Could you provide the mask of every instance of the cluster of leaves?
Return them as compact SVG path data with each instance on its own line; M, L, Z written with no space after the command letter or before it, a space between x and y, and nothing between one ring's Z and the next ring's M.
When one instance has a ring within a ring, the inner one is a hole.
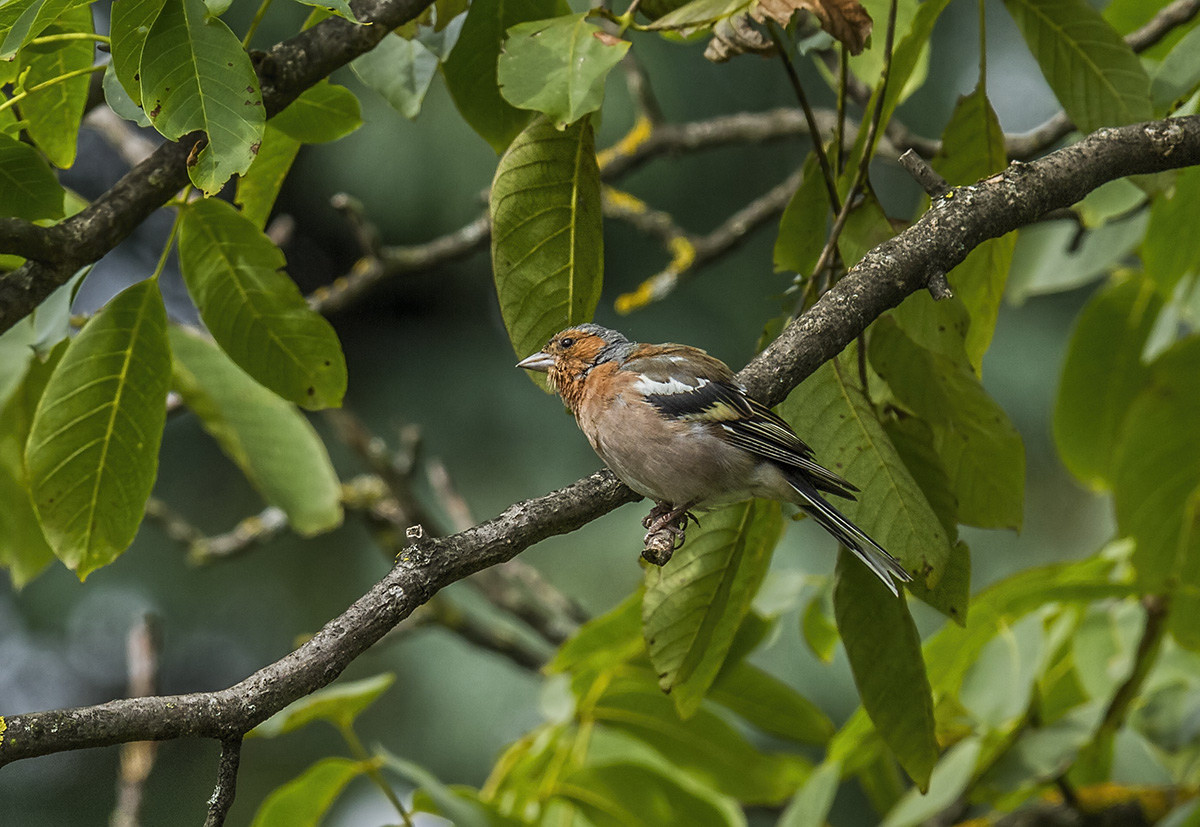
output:
M324 761L265 802L256 823L295 823L296 811L317 818L352 777L392 770L421 787L416 804L465 824L743 823L742 805L784 805L785 825L822 824L841 780L855 777L888 824L916 824L962 798L1015 808L1064 775L1085 787L1112 779L1115 757L1137 756L1142 777L1169 788L1196 788L1200 735L1185 716L1200 692L1197 519L1200 506L1199 247L1182 243L1200 178L1193 170L1098 190L1080 208L1087 268L1068 261L1059 229L1031 231L1021 281L1008 283L1019 242L1013 235L984 243L949 275L953 299L914 295L801 385L779 410L821 457L863 489L847 513L917 575L910 593L953 621L922 643L904 596L893 598L850 557L803 592L802 636L823 660L843 642L864 706L839 730L806 698L747 660L778 624L781 607L756 604L784 520L778 504L740 503L712 515L665 569L647 571L644 588L566 643L549 667L547 722L508 748L483 789L447 788L410 763L363 749L352 729L356 714L386 688L387 679L311 697L261 730L277 736L313 719L333 721L355 756ZM135 536L155 477L168 391L174 389L260 491L303 534L330 529L341 520L340 489L324 447L299 410L339 405L346 386L345 364L332 328L306 305L263 227L300 145L337 139L360 125L358 102L348 89L322 82L268 122L246 45L219 19L224 7L201 0L120 0L108 36L95 34L88 4L13 0L0 8L0 176L0 215L50 223L82 206L50 169L71 165L98 41L111 49L104 87L109 107L174 139L204 131L188 171L195 189L212 196L237 176L234 200L178 198L172 241L207 334L169 324L154 273L118 294L71 337L69 308L82 273L0 342L12 354L0 420L0 561L21 585L56 556L82 576L113 561ZM874 92L864 109L882 131L900 103L925 82L930 35L948 0L896 2L890 54L864 18L889 19L887 2L719 0L642 4L650 23L606 10L573 14L564 2L476 0L468 7L446 0L352 65L359 78L412 117L439 68L463 118L501 154L490 203L496 294L516 352L529 354L560 328L592 318L602 292L601 186L592 126L610 69L629 51L628 30L684 37L717 30L737 17L787 23L803 9L851 53L848 69ZM1018 433L979 380L1003 296L1047 292L1112 275L1081 315L1065 365L1054 430L1065 464L1089 487L1113 493L1121 538L1092 560L1031 570L970 596L970 554L958 526L1019 529L1023 511L1024 452ZM1083 131L1196 108L1200 27L1186 27L1142 59L1122 39L1140 2L1114 2L1103 17L1082 0L1005 0L1066 115ZM896 229L871 192L855 193L875 148L864 128L853 142L807 158L804 179L781 219L775 267L796 273L800 304L815 299L830 258L844 271ZM978 86L956 105L934 165L953 186L967 186L1008 163L982 65ZM832 247L827 229L844 202L853 205ZM331 13L353 18L339 0L320 3L309 22ZM781 751L761 750L762 735L775 738ZM794 748L820 748L816 764Z

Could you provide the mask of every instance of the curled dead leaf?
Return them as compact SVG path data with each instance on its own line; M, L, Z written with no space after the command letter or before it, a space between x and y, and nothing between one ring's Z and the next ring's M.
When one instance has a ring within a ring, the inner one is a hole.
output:
M872 30L873 22L869 14L858 0L756 0L751 7L750 15L759 22L770 20L786 26L797 11L803 11L811 14L820 22L821 28L847 47L851 54L858 55L864 48Z
M609 33L602 31L593 32L593 36L605 46L616 46L624 42L622 39Z

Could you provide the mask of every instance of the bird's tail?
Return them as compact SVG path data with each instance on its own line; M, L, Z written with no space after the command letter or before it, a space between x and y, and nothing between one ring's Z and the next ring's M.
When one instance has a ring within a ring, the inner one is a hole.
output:
M899 594L896 580L904 583L911 582L912 577L892 555L833 506L823 499L813 486L807 480L791 478L789 482L800 496L798 506L836 539L852 551L887 587L895 595Z

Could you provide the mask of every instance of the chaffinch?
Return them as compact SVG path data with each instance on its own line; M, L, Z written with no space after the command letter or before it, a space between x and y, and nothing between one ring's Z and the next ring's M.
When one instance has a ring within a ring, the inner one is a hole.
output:
M853 500L857 487L813 461L813 452L777 414L748 396L727 365L697 348L675 344L633 343L620 333L594 324L583 324L555 333L544 349L520 361L517 367L546 373L551 387L563 400L598 455L626 485L657 503L643 523L651 535L665 530L682 539L692 508L706 508L759 497L794 503L864 562L897 595L896 581L910 582L911 576L894 557L823 498L820 491Z

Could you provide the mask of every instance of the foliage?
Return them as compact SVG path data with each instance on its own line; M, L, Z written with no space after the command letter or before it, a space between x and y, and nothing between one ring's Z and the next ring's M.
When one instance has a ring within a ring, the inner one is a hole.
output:
M1200 692L1200 249L1194 228L1200 168L1126 181L1119 210L1090 195L1075 218L1095 242L1085 266L1043 227L986 240L945 277L954 294L937 303L925 291L910 296L799 385L778 410L826 463L861 489L844 510L916 575L908 592L894 599L843 549L831 577L808 576L783 607L763 605L774 550L786 522L779 504L750 500L709 514L664 568L649 567L639 591L568 636L544 669L547 718L508 746L481 787L448 786L417 763L359 741L357 716L373 704L387 705L390 674L315 692L256 728L255 736L281 739L317 719L335 726L353 757L325 758L262 800L253 824L317 824L354 778L368 776L406 823L415 808L471 825L746 824L746 808L774 808L782 825L824 825L840 787L857 783L885 825L1037 806L1048 790L1073 789L1079 806L1114 780L1119 753L1133 743L1171 798L1192 796L1200 784L1200 736L1193 714ZM13 0L0 7L0 73L0 219L49 224L82 207L53 172L73 165L97 42L112 52L103 87L109 108L176 141L201 130L187 166L191 185L169 205L176 221L160 263L86 319L68 317L77 280L0 338L14 365L0 389L0 563L20 588L56 558L82 578L118 559L141 527L156 476L167 411L186 407L292 531L306 536L335 529L358 503L304 412L340 407L347 391L347 367L335 330L287 273L284 253L264 228L300 148L345 137L363 123L355 92L324 79L272 114L245 37L223 20L224 4L192 0L119 0L107 34L96 34L87 3ZM791 0L663 2L573 13L561 0L441 0L351 64L357 78L412 119L439 72L463 120L499 154L488 210L496 298L515 353L525 357L561 328L593 318L604 294L604 211L622 203L686 265L648 281L623 311L666 297L699 256L693 239L601 182L656 129L650 105L624 142L597 154L595 137L613 67L649 40L714 36L721 56L784 48L790 60L815 60L834 93L862 87L861 126L850 139L843 120L806 154L798 186L778 203L774 267L797 275L768 331L812 307L855 263L925 212L1007 166L1010 147L988 98L985 58L973 91L960 98L930 159L948 185L910 215L886 213L867 172L901 103L925 83L929 40L947 0ZM1025 570L972 594L970 550L959 529L1020 530L1024 517L1026 462L1022 437L982 380L1003 297L1055 292L1096 281L1070 338L1054 413L1054 439L1063 463L1082 485L1112 497L1116 533L1089 559ZM1006 0L1005 5L1068 119L1082 132L1197 110L1200 24L1187 20L1157 54L1139 56L1126 39L1134 27L1082 0ZM777 635L828 662L844 651L863 705L841 725L754 658ZM204 331L167 320L158 275L173 248ZM945 616L923 639L908 594ZM354 20L350 4L320 1L313 16ZM820 54L843 59L855 82L841 85ZM395 789L416 790L410 806Z

